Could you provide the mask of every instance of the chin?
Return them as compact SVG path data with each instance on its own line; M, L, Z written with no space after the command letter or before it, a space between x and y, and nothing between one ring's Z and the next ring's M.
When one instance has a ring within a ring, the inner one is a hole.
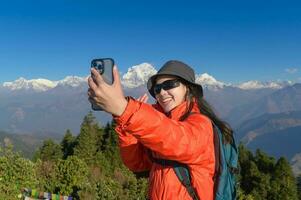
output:
M163 109L165 113L171 112L170 111L174 108L176 107L174 107L167 107L163 108Z
M163 109L164 111L164 113L167 113L171 110L169 109Z

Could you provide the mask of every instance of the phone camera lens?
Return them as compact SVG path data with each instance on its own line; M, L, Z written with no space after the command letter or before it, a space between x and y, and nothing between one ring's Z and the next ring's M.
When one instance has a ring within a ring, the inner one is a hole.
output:
M97 68L100 74L103 74L104 70L104 65L103 67L102 63L98 63L97 66Z

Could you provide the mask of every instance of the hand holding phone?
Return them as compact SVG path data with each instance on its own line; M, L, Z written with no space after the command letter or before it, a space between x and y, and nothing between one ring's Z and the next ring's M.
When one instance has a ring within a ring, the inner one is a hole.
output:
M113 74L114 60L111 58L103 58L99 59L93 59L91 62L91 68L95 68L99 73L107 84L112 85L114 81ZM99 111L103 110L100 106L96 105L95 106L92 102L91 104L92 104L91 106L93 110ZM93 79L93 74L92 77Z

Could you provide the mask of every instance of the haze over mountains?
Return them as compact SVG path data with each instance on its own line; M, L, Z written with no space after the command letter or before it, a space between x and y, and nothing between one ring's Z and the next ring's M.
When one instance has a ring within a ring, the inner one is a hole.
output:
M214 107L216 111L220 116L231 124L236 131L236 135L238 139L244 142L253 149L260 148L276 157L283 156L293 159L297 166L295 170L300 170L301 136L301 83L281 82L277 81L271 82L248 81L237 85L216 80L213 76L205 73L196 75L196 82L203 84L205 97ZM70 129L75 134L79 133L80 126L83 118L91 109L90 104L87 99L87 77L69 76L62 80L56 81L38 78L40 79L27 80L23 78L10 82L6 82L0 85L0 130L9 133L25 134L23 133L50 135L64 134L66 129ZM122 76L122 82L126 95L137 97L146 92L146 82L151 75L155 74L157 70L151 65L147 63L143 63L129 68L127 73ZM111 116L102 112L95 112L95 115L103 125L111 120ZM150 99L150 103L154 101Z

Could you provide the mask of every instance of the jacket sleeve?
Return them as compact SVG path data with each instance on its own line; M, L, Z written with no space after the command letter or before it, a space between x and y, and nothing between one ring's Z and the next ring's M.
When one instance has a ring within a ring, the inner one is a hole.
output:
M212 143L213 133L211 121L207 117L200 114L195 114L191 115L184 121L173 120L169 118L162 113L156 110L150 105L146 104L130 99L125 112L120 117L116 118L116 121L122 129L133 136L146 147L152 150L160 157L165 159L176 160L183 163L190 163L192 164L201 160L200 156L206 149Z
M147 150L134 136L130 134L125 131L119 126L117 126L115 130L118 133L119 141L120 154L123 162L131 171L137 172L146 171L150 170L152 164L149 158Z

